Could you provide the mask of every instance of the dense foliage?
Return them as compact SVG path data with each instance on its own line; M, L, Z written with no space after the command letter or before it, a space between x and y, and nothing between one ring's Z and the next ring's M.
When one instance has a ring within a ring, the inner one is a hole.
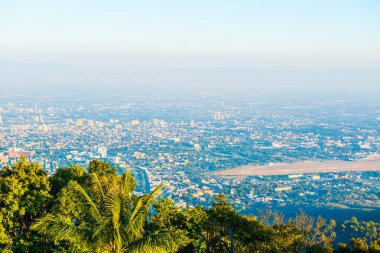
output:
M295 214L293 218L285 220L283 216L270 210L263 211L259 217L254 217L241 215L234 209L234 205L223 194L215 197L211 208L197 207L184 209L177 207L173 201L158 197L163 186L154 189L151 193L140 196L135 195L135 181L128 171L121 175L116 175L116 168L111 168L108 163L97 161L90 162L88 170L76 165L58 169L57 173L48 178L42 167L23 158L11 167L3 167L0 171L0 252L107 252L111 253L130 252L237 252L372 252L380 252L379 223L371 222L360 222L355 217L338 226L333 220L328 221L320 217L311 217L303 213Z

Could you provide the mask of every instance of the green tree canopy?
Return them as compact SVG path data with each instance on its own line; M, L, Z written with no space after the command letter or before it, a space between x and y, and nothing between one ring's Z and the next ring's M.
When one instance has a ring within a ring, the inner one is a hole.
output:
M89 170L90 174L92 173L96 173L99 177L104 176L112 175L116 175L117 169L116 167L111 168L110 164L107 162L105 162L97 160L94 160L90 162L89 166Z
M86 184L86 183L89 178L87 173L86 172L85 168L83 168L78 165L70 165L72 166L61 168L59 168L55 174L49 178L52 187L51 190L51 195L56 196L61 189L68 185L69 181L73 180L74 181L78 182L82 186Z
M45 215L51 203L50 186L45 171L39 164L28 162L24 156L20 161L13 164L11 168L5 167L0 172L0 244L10 244L16 241L19 243L14 244L13 248L17 246L16 251L27 251L34 238L32 233L30 233L30 228L32 224L36 219Z
M43 235L46 235L55 240L66 242L70 247L71 250L78 252L107 252L111 253L130 252L163 252L173 247L171 233L147 233L145 226L150 214L149 209L159 194L163 186L156 188L152 193L144 195L138 198L133 195L135 187L134 181L129 172L127 172L123 175L116 176L110 173L106 173L99 177L97 173L91 173L91 189L87 192L77 181L70 181L68 185L63 189L60 195L61 200L59 209L52 213L40 219L33 225L33 229Z

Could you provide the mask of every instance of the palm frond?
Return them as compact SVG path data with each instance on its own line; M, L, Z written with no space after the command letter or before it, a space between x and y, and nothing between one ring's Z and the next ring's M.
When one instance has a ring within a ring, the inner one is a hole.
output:
M70 181L67 187L71 189L74 194L75 192L75 196L84 201L82 203L87 207L88 207L89 212L94 219L96 220L100 219L101 216L96 205L93 201L92 199L82 187L75 181Z
M149 215L149 209L154 201L163 189L164 185L161 185L155 189L151 194L147 194L140 197L137 202L133 211L130 217L129 222L125 229L127 233L125 234L133 235L137 239L142 237L144 233L144 227L143 227Z
M107 210L107 211L110 215L109 219L112 226L112 233L113 235L112 242L116 248L120 251L122 246L122 238L120 234L121 221L122 201L122 200L119 187L115 187L111 189L110 189L105 199L105 206Z
M55 240L62 241L66 241L71 244L75 244L80 245L82 249L87 249L87 251L91 251L92 247L89 245L91 245L88 241L87 232L85 228L75 225L73 221L70 218L59 215L55 216L49 214L44 217L40 219L32 225L31 229L39 233L50 237Z
M121 185L122 191L126 198L127 197L131 197L129 196L135 189L135 185L134 178L131 176L130 171L126 171L123 175L122 177L122 181Z
M92 185L94 189L93 188L93 192L99 195L101 201L103 201L105 197L105 194L101 183L99 179L99 178L96 173L92 173L91 176Z
M2 249L0 247L0 252L5 253L13 253L12 249L13 243L12 241L10 242Z
M144 195L138 199L134 210L131 216L131 220L133 220L143 213L147 212L149 209L149 208L153 202L155 200L162 190L164 186L165 185L161 185L157 187L152 193Z
M126 252L137 253L155 253L155 252L159 253L174 252L175 248L175 244L173 239L170 233L166 232L162 233L159 233L146 236L129 244L127 249L126 250L125 248Z
M162 190L164 186L160 185L149 194L142 195L136 202L132 196L135 186L134 180L128 170L123 176L99 176L95 173L91 174L92 185L89 194L77 181L70 181L65 188L65 196L64 200L75 204L67 206L71 212L65 212L57 209L58 215L49 214L37 221L32 227L34 231L58 241L64 241L73 246L78 246L80 251L105 252L142 252L146 253L155 252L172 252L175 247L173 237L169 232L153 234L147 236L144 227L149 217L149 212L152 205Z

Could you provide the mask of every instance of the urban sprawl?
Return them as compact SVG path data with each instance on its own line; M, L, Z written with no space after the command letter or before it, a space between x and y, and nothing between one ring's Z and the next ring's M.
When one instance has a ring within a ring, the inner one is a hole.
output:
M75 95L57 96L37 96L32 99L19 95L4 95L0 100L0 161L2 166L10 165L22 156L40 163L50 175L55 173L58 168L78 164L85 167L94 159L107 161L119 171L131 170L138 182L137 190L139 194L146 192L162 183L166 184L164 196L171 198L180 206L209 205L216 194L227 193L240 209L247 212L258 206L313 206L337 208L380 208L380 172L337 172L271 176L219 176L212 172L248 165L263 165L281 162L294 162L312 160L327 161L331 160L356 161L379 155L380 146L380 106L374 102L366 101L331 100L298 102L276 101L254 96L226 97L204 94L199 96L177 97L100 96L96 98L85 98Z

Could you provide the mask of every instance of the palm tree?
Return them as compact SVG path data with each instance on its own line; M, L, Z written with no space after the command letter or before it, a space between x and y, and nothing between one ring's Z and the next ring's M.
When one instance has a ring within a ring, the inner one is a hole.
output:
M156 188L152 193L144 195L138 198L133 194L135 187L134 178L127 172L120 176L111 175L98 177L96 173L91 173L91 186L88 193L84 188L75 181L70 181L68 185L63 190L61 194L61 204L66 201L67 205L62 207L55 214L50 214L39 220L32 226L32 229L57 241L61 241L75 248L74 252L106 252L110 253L133 252L165 252L172 251L173 247L173 240L171 234L167 232L149 234L144 228L149 216L149 210L152 204L162 190L163 185Z

